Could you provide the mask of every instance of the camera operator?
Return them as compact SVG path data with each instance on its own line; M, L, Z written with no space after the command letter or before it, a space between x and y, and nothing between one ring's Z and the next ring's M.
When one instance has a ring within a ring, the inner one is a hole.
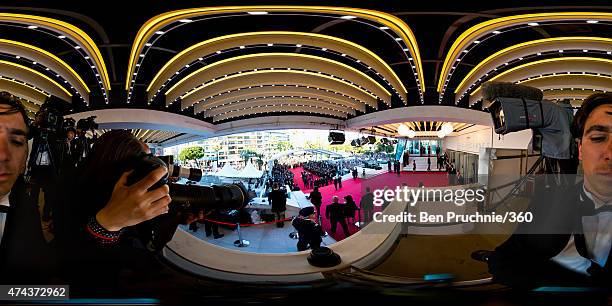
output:
M148 148L128 131L116 130L103 134L95 143L84 164L78 169L72 185L63 187L70 188L76 192L67 192L58 226L57 244L63 254L63 276L72 285L71 292L84 292L90 296L104 294L103 287L118 292L128 294L129 288L119 276L126 271L132 271L134 277L142 278L126 282L138 285L150 273L155 273L158 264L139 237L143 234L134 226L168 212L171 200L168 185L151 188L167 174L166 167L158 167L136 183L127 186L128 177L139 158L149 152ZM122 292L119 288L127 290Z
M39 214L35 200L27 195L23 175L28 154L28 135L30 130L25 109L18 99L7 92L0 92L0 272L0 284L42 284L46 283L53 266L53 257L43 237Z
M61 132L61 124L62 118L59 110L56 109L54 105L45 103L36 114L34 124L32 131L33 140L32 145L32 153L29 159L28 168L29 182L31 187L33 200L38 201L41 190L44 195L43 213L42 220L49 221L56 205L57 197L58 179L65 147L63 143Z
M578 150L584 174L584 181L579 183L574 187L561 186L545 193L544 197L536 197L531 206L548 208L545 214L533 218L537 223L548 231L540 234L530 234L516 233L483 259L487 261L494 280L515 287L529 289L537 286L550 285L564 285L609 286L612 282L612 265L609 257L612 240L612 94L593 94L586 99L574 117L571 134L578 140Z

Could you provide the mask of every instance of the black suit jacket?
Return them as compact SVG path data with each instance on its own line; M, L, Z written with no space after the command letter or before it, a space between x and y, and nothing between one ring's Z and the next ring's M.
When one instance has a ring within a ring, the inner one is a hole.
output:
M0 283L5 284L46 284L55 267L55 255L47 244L43 236L41 222L36 202L27 195L23 178L20 177L15 184L9 197L10 207L7 214L3 237L0 243Z
M546 190L537 193L528 210L533 213L534 219L533 223L522 223L511 237L495 249L488 262L489 270L495 281L517 288L529 289L540 286L550 285L573 286L592 286L609 285L611 276L608 269L605 279L596 279L571 271L551 260L555 256L562 252L567 245L574 232L580 231L579 223L584 212L593 207L593 203L585 196L581 197L583 182L575 186ZM606 263L610 266L610 257Z

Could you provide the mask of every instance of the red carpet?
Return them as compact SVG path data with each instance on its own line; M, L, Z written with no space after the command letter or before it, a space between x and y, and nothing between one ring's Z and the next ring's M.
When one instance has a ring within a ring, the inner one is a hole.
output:
M344 196L351 195L359 207L361 196L364 191L366 186L371 188L371 190L378 189L382 189L386 186L390 189L395 189L396 186L402 186L402 183L406 183L410 187L418 187L419 182L423 182L424 186L429 187L448 186L447 174L438 172L419 172L415 173L409 172L401 172L400 176L394 173L386 173L366 179L357 178L355 181L351 178L342 182L342 188L336 191L333 184L319 188L323 198L322 211L322 226L335 240L339 241L346 238L340 225L337 225L336 233L332 233L330 229L331 227L329 220L325 218L325 207L332 202L333 195L338 195L340 202L345 202ZM358 227L354 226L354 223L351 218L348 224L349 233L352 234L358 231ZM380 211L380 207L374 207L374 211ZM301 179L298 175L298 183L301 183Z

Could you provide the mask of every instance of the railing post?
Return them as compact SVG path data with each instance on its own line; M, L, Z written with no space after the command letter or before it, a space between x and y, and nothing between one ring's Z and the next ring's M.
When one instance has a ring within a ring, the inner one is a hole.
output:
M247 247L250 245L250 241L246 240L243 240L242 237L240 223L237 223L238 238L240 238L234 242L234 245L237 247Z

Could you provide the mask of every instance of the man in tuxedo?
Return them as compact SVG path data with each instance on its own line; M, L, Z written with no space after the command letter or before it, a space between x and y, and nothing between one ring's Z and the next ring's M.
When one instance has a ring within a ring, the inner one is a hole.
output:
M332 203L326 207L326 218L329 219L331 226L331 230L334 234L339 222L346 237L350 236L350 235L346 221L346 213L345 205L340 203L338 196L332 196Z
M27 195L23 178L28 152L28 143L29 125L25 110L19 99L6 92L0 92L0 272L0 284L37 284L44 283L51 269L52 255L43 237L39 213L35 201Z
M610 286L612 282L612 265L609 257L612 241L612 94L594 94L586 99L574 117L572 133L578 142L578 156L581 161L584 174L584 180L571 189L566 186L543 192L532 201L531 208L534 212L534 222L525 227L536 231L515 233L506 241L483 259L487 260L494 280L515 287L529 289L539 286L549 285L576 286Z

